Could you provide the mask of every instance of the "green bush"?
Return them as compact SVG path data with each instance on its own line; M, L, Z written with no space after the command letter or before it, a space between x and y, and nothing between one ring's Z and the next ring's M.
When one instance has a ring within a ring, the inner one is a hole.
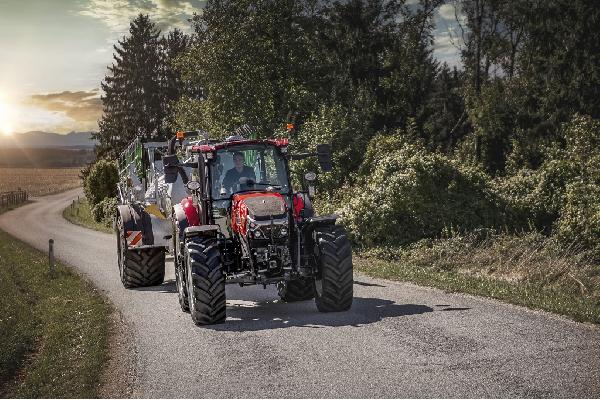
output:
M440 154L428 153L422 145L404 141L400 135L388 136L379 135L372 139L368 147L357 184L345 190L343 204L338 211L344 219L344 223L352 232L356 241L366 246L389 244L407 244L421 239L439 236L445 229L472 230L478 228L502 226L505 220L505 208L490 187L491 180L480 170L462 165Z
M600 185L581 182L573 182L567 186L565 198L565 203L560 216L556 223L556 234L558 239L567 247L576 247L592 250L595 258L600 261Z
M556 232L564 246L569 247L575 242L588 248L597 248L600 241L597 213L597 191L600 184L600 121L585 116L575 115L569 123L564 125L562 133L565 145L561 148L555 148L547 152L545 161L536 171L522 169L509 177L496 179L495 191L514 213L513 225L517 225L521 220L521 227L525 229L526 223L531 222L535 228L548 234Z
M91 209L93 218L96 222L103 223L107 226L111 225L115 214L117 205L117 201L115 197L107 197L102 200Z
M115 163L111 161L101 159L90 167L84 179L84 189L85 195L89 202L92 209L104 199L118 196L117 195L117 184L119 180L117 168Z
M523 229L527 230L533 228L550 234L553 223L559 218L565 199L565 193L567 184L577 177L579 173L576 165L565 159L552 159L545 162L542 167L535 171L523 169L509 177L495 179L494 190L511 212L511 220L508 224L514 229Z
M314 152L317 144L330 144L332 149L333 170L326 173L322 172L315 157L311 157L301 161L294 161L291 165L293 177L296 183L300 183L304 173L310 170L318 173L317 189L322 194L332 191L352 181L356 172L361 164L365 149L371 136L369 122L359 109L350 110L338 105L320 107L320 111L309 118L301 127L297 136L291 140L291 151L295 153Z

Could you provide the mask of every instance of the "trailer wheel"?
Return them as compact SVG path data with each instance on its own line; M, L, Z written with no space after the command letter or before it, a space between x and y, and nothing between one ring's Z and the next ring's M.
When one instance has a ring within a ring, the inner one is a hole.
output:
M189 303L189 296L188 291L187 282L185 278L185 267L181 257L176 254L175 257L175 267L176 285L178 293L178 297L181 309L185 312L190 312Z
M116 227L118 254L118 263L121 281L125 288L131 288L152 286L161 284L164 280L165 270L165 249L161 247L138 250L128 250L125 238L122 220L119 216L116 223Z
M315 302L319 312L330 312L345 311L351 308L353 297L353 268L351 247L345 229L339 226L328 226L316 230L316 252L317 270L314 277L315 287Z
M212 238L194 237L187 240L185 244L185 256L190 312L192 319L196 325L205 325L216 324L225 322L226 316L225 276L223 272L219 248L216 239Z
M278 292L281 299L285 302L294 302L308 300L314 298L314 282L312 278L300 278L292 281L282 281L277 284Z

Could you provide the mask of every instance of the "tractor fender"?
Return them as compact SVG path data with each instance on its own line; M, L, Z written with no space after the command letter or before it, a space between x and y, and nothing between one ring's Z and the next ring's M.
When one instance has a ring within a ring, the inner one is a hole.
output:
M141 240L132 244L139 246L149 246L154 245L154 237L152 227L152 223L150 215L146 212L144 210L142 206L135 204L128 205L117 205L118 212L123 222L124 232L121 233L126 237L128 243L128 247L132 247L128 236L135 235L136 232L141 232Z
M176 204L173 208L173 216L176 234L179 240L183 242L184 236L184 232L188 225L188 221L184 210L182 204Z
M191 197L187 197L182 199L180 203L175 205L173 209L174 218L177 225L177 232L180 239L182 240L184 236L185 229L189 227L200 226L200 220L197 208L194 206L193 201Z
M186 238L194 236L203 236L216 237L217 233L220 228L219 225L204 225L200 226L192 226L185 228L184 233L184 237Z
M314 230L318 227L329 226L334 225L339 217L339 216L335 214L330 214L332 215L327 215L311 217L305 220L304 224L303 229L306 233L306 234L311 235Z

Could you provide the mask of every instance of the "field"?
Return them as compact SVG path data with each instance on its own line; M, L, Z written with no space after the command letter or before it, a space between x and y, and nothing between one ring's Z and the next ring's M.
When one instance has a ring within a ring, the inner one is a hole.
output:
M79 176L81 168L4 168L0 167L0 192L14 191L20 188L27 191L32 196L40 196L57 193L82 186Z

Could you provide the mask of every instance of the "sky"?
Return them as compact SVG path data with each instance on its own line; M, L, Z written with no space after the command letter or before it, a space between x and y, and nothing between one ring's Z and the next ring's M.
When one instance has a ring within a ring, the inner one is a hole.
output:
M205 0L0 0L0 136L18 132L39 131L62 133L97 130L97 122L101 116L100 83L106 73L106 67L112 63L112 45L127 32L130 20L140 13L148 14L163 32L176 27L189 32L190 26L188 19L196 12L200 12ZM456 48L452 45L449 34L456 26L453 6L448 4L441 7L435 19L436 24L434 53L439 60L453 65L457 63Z

